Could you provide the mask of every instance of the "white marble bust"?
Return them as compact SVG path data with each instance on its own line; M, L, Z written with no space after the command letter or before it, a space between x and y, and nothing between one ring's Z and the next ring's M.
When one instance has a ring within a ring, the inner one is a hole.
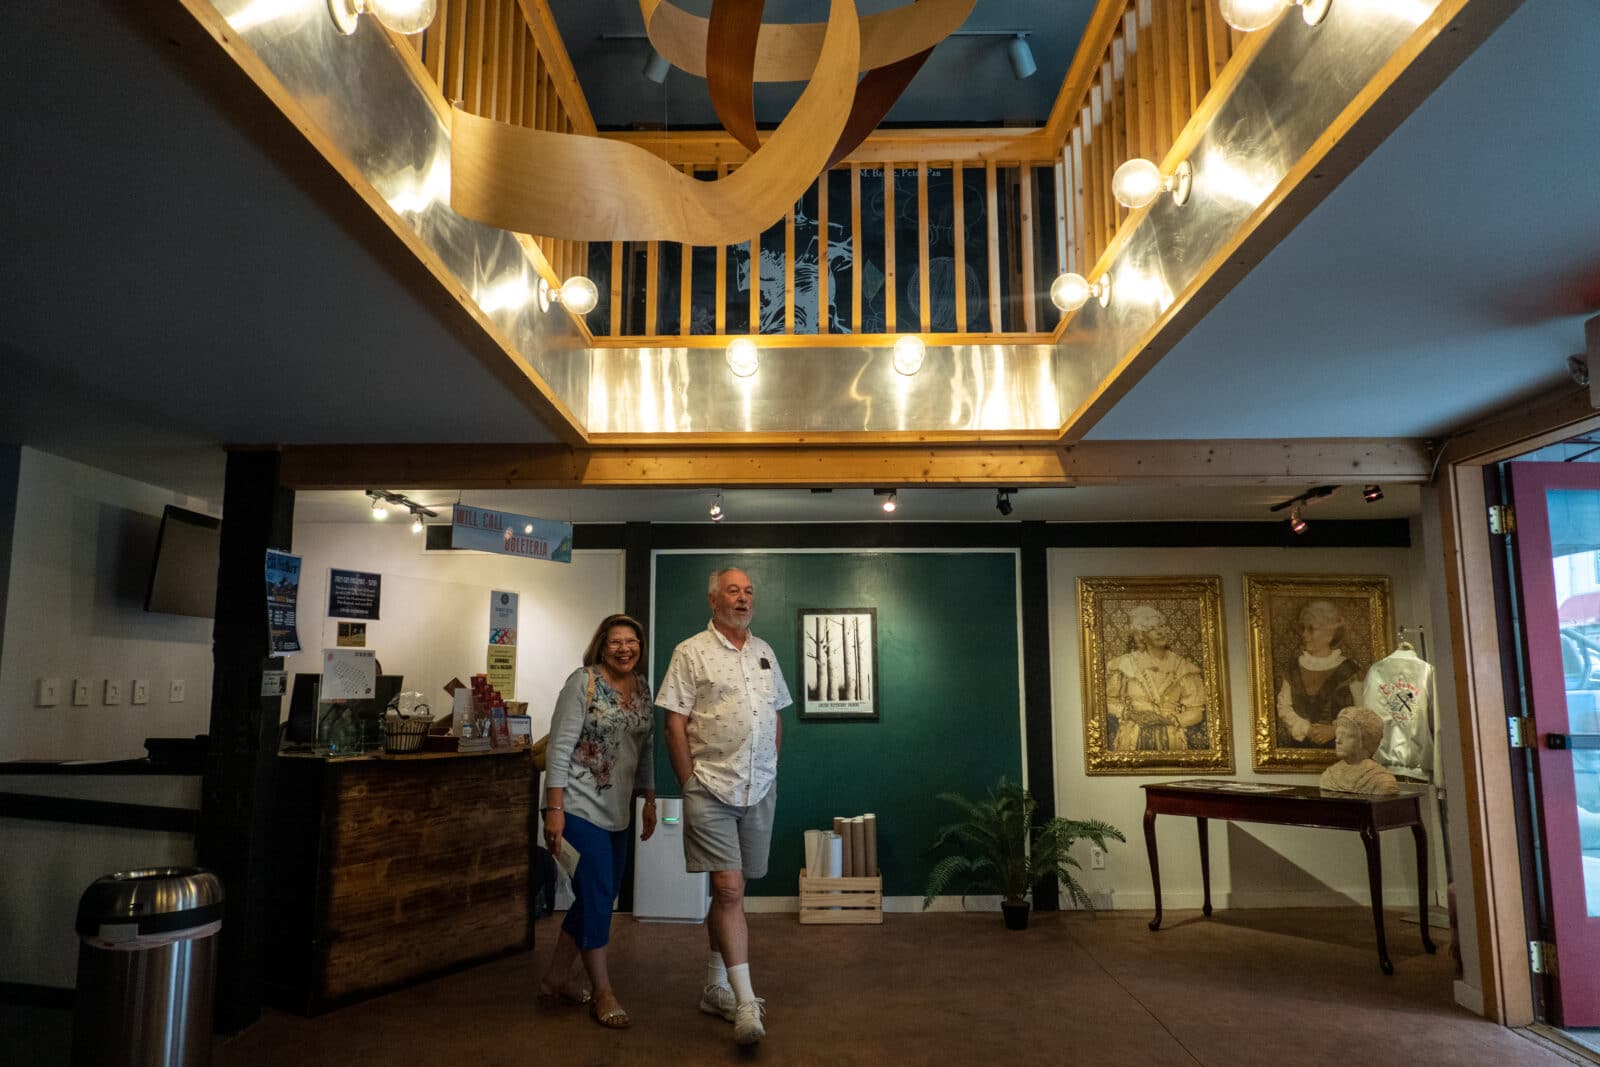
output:
M1365 707L1353 706L1344 708L1335 719L1335 751L1339 760L1324 771L1319 782L1320 788L1356 793L1390 795L1397 793L1399 789L1395 776L1372 758L1383 738L1385 724L1377 713Z

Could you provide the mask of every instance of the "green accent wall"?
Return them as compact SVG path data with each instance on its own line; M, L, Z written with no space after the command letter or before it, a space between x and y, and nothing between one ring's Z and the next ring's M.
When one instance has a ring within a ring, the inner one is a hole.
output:
M752 632L772 645L792 695L802 690L796 613L801 609L876 608L880 715L878 721L801 722L794 706L784 710L775 830L768 875L746 887L754 896L794 896L804 857L804 830L831 828L833 816L878 815L880 866L887 895L921 895L932 864L927 852L936 830L954 819L958 810L935 795L953 791L977 798L1001 776L1021 781L1022 755L1016 559L1013 552L656 553L652 629L653 678L658 690L676 644L705 628L710 618L706 589L711 571L735 565L750 573L756 590ZM656 779L662 795L678 792L658 721L656 743Z

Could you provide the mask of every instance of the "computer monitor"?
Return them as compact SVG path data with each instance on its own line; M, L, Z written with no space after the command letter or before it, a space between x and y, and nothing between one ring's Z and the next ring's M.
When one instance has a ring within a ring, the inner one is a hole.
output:
M316 738L316 723L320 674L297 673L294 678L289 714L284 739L288 743L312 744Z

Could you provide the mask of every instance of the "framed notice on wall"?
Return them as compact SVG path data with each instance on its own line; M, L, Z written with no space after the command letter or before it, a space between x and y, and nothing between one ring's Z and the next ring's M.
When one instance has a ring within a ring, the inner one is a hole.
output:
M872 608L842 609L801 609L798 613L799 647L803 684L797 713L801 720L878 720L876 611Z
M327 615L332 618L375 620L380 619L381 574L335 569L331 568L328 587L329 597Z

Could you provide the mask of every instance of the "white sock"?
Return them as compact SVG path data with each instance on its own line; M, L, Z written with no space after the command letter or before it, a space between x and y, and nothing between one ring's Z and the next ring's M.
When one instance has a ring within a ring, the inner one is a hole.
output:
M737 1003L742 1004L755 999L751 982L748 963L731 966L727 968L727 974L728 980L735 994Z
M728 985L729 975L722 956L720 952L709 952L706 975L706 986L711 987Z

